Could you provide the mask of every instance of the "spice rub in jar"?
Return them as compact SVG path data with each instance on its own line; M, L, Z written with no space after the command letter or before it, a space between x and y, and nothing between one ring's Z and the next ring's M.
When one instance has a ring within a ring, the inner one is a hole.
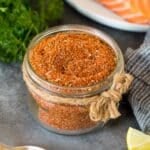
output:
M116 56L111 46L110 46L104 41L98 37L94 35L83 32L73 31L66 32L60 32L45 38L35 45L30 53L29 58L30 63L34 71L42 78L52 83L60 86L75 87L80 87L93 85L104 80L106 78L113 72L116 66Z

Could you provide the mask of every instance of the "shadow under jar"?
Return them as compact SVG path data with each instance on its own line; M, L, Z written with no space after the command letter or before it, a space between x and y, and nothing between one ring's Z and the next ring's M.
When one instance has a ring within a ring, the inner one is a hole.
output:
M77 25L66 25L64 26L59 26L51 28L37 35L31 42L24 58L23 67L23 76L29 92L29 105L34 117L42 126L51 131L62 134L72 135L86 133L104 124L103 121L93 121L89 115L89 108L91 103L104 91L110 88L112 84L114 75L123 72L124 68L124 61L120 49L113 39L104 33L96 29L87 26Z

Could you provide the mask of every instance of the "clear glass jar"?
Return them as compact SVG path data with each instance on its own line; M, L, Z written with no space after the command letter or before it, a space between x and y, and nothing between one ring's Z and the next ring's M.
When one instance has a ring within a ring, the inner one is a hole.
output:
M91 131L96 128L104 124L101 122L95 122L90 119L89 114L89 106L91 99L94 99L95 95L99 94L105 90L109 89L112 84L113 78L115 74L123 72L124 68L124 62L122 54L120 49L114 40L110 37L101 31L91 27L80 25L62 25L64 26L59 26L51 28L37 35L31 42L29 46L26 54L24 58L23 67L23 76L27 86L29 93L29 105L31 109L32 113L34 117L42 126L51 131L62 134L72 135L85 133ZM42 39L56 33L60 32L64 32L66 31L79 31L92 34L97 36L104 40L108 44L112 47L115 53L117 58L117 62L116 66L114 70L104 81L91 86L83 87L79 88L71 87L65 87L53 84L39 77L34 71L31 66L29 62L29 58L30 52L35 45ZM83 99L87 99L87 105L79 105ZM68 100L66 101L71 103L66 104L58 103L62 101ZM76 100L76 104L71 104L72 100Z

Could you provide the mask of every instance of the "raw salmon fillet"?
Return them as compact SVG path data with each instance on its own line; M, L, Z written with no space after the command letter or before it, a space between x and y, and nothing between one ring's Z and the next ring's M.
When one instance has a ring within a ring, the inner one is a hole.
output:
M120 16L124 19L130 22L140 24L150 24L150 0L96 0L99 2L109 9L114 12Z

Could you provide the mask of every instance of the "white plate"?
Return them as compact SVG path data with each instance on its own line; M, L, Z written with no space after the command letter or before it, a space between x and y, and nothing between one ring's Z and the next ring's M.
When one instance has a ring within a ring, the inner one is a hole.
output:
M130 23L124 20L123 19L112 12L110 11L106 8L101 5L94 0L66 0L68 3L80 12L86 16L97 22L98 22L107 26L119 29L129 31L143 32L147 31L150 27L149 25L142 25L138 24Z

